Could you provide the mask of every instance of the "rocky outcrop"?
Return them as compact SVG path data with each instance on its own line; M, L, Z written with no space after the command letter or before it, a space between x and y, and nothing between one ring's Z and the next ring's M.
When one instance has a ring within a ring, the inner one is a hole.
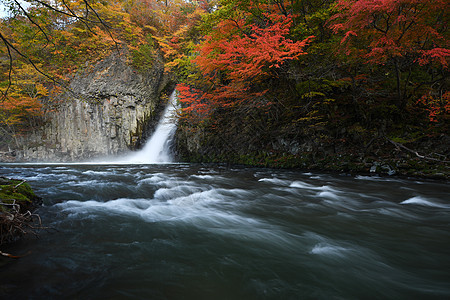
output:
M296 137L275 137L271 140L266 140L262 144L263 133L255 131L250 134L242 133L225 135L225 130L220 134L199 128L194 128L182 123L178 128L176 136L178 161L241 164L262 167L287 168L296 168L305 170L326 171L388 176L395 175L450 180L450 163L446 157L450 157L450 136L443 134L433 137L425 136L412 142L402 144L394 141L383 135L374 136L370 138L348 136L335 138L324 137L311 131L311 135L300 134Z
M153 120L158 118L158 106L161 93L169 83L169 79L164 73L163 63L161 58L156 57L152 67L144 73L139 72L126 63L126 54L114 53L93 66L85 66L84 71L74 77L69 87L70 90L57 98L58 105L55 110L47 113L48 122L41 130L25 137L20 141L21 147L15 151L16 161L76 161L109 155L116 155L128 150L138 148L151 130L151 124Z

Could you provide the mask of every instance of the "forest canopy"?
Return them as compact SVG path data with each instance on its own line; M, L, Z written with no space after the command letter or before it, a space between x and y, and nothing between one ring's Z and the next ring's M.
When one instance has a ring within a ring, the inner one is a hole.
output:
M449 111L448 71L450 55L447 0L240 0L195 1L169 0L31 0L25 1L7 0L9 15L0 21L0 84L1 100L0 104L1 126L5 128L35 126L52 104L52 94L60 92L73 74L115 51L127 55L130 63L144 73L157 52L165 57L166 71L176 75L179 100L182 105L180 126L222 137L234 136L238 132L250 136L245 142L267 150L272 140L282 138L295 139L305 135L316 135L321 142L351 142L357 135L366 143L372 136L384 136L395 142L410 142L426 135L431 136L448 132Z

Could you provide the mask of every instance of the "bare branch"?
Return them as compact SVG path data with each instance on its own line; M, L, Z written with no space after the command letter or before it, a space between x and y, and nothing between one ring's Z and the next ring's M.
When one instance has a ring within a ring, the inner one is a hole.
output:
M26 180L22 180L20 183L15 186L14 185L14 189L18 188L18 187L26 182Z
M0 33L0 37L6 45L9 52L9 49L12 49L18 54L31 64L36 71L50 80L54 83L59 85L63 85L62 84L54 79L54 78L40 70L32 60L28 56L24 54L15 47Z
M83 0L85 9L84 16L73 9L67 1L68 0L62 0L63 7L58 7L41 0L32 0L37 4L48 10L76 20L84 24L89 32L97 36L97 33L92 29L93 24L103 27L111 38L115 45L115 49L120 53L119 44L115 39L110 29L112 28L105 22L87 0ZM12 54L13 50L15 52L26 61L40 74L55 84L62 86L64 85L52 76L40 69L31 57L14 46L12 42L8 41L7 37L0 33L0 38L7 50L9 63L8 84L5 90L1 92L0 102L1 101L5 100L12 85L12 78L13 62L15 58ZM13 0L13 3L17 6L19 10L28 20L32 24L37 28L38 32L42 33L46 39L47 43L43 48L47 47L48 43L55 45L46 31L33 16L25 8L18 0ZM89 17L90 13L96 17ZM67 87L63 87L71 92Z
M418 152L411 149L405 146L404 145L391 140L391 139L386 138L386 140L393 144L395 146L399 149L403 149L414 154L418 157L422 159L430 160L433 161L446 163L450 163L450 161L446 160L442 160L426 156L419 154Z
M100 17L95 9L92 8L90 4L89 4L87 0L83 0L83 1L88 8L93 12L98 20L104 27L115 44L115 47L118 53L120 53L120 52L119 48L118 43L114 38L110 30L109 29L110 27L106 24L104 22Z
M78 20L82 22L87 28L89 31L95 35L97 35L96 34L86 22L87 14L86 17L79 17ZM62 0L62 1L64 5L70 13L74 15L75 16L77 16L75 12L67 5L65 0Z
M16 4L24 14L31 23L35 25L44 36L48 43L52 43L51 42L49 38L45 32L39 24L34 21L28 13L23 7L17 0L14 0L14 1ZM47 46L45 45L43 48L44 48Z
M37 236L36 230L47 229L47 228L42 226L42 222L40 217L36 214L31 213L28 209L25 213L21 212L21 206L15 202L17 201L13 199L4 199L13 202L11 203L6 203L0 200L0 208L3 210L0 214L0 245L16 240L19 237L24 235L31 234ZM16 256L6 253L0 251L0 255L12 258L18 258L22 256Z
M9 44L5 37L3 36L1 32L0 33L0 38L3 42L5 45L7 49L9 62L8 82L8 85L4 93L3 91L1 96L0 101L2 101L6 99L8 92L11 87L12 83L12 77L11 79L12 72L12 68L13 60L11 50L9 46Z
M97 21L91 20L89 20L83 17L78 16L78 15L66 12L62 10L60 10L42 1L38 0L34 0L35 2L40 4L46 8L48 9L56 12L69 17L72 17L78 20L82 19L89 22L94 23L102 23Z
M0 255L3 256L16 259L21 257L22 256L17 256L7 253L0 251Z

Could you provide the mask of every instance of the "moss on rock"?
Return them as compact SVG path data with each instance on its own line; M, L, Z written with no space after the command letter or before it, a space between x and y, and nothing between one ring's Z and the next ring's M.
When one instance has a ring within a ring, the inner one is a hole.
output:
M11 179L4 177L0 177L0 245L6 243L13 242L26 234L34 232L35 227L33 224L40 221L39 217L32 212L42 203L42 199L36 195L29 184L24 180Z

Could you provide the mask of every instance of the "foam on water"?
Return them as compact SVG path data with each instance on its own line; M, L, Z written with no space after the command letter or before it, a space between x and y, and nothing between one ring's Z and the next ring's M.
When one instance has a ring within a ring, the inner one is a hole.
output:
M273 178L262 178L257 181L262 182L266 182L281 186L286 186L292 188L302 189L309 190L313 190L333 192L337 192L337 190L327 185L322 185L318 186L301 181L296 180L296 181L281 179L275 177Z
M377 175L370 176L364 175L358 175L354 177L356 178L354 179L361 180L369 181L382 182L391 182L400 181L402 180L394 177L384 177Z
M37 181L52 180L50 179L57 180L66 180L64 181L71 180L76 180L79 178L75 175L61 174L55 173L51 174L45 173L38 173L37 175L24 177L22 178L28 181ZM21 178L23 177L21 176L14 176L17 178Z
M372 210L381 215L385 215L394 218L396 218L404 220L420 220L420 219L417 215L410 211L406 211L399 208L395 208L384 207L380 208L377 208Z
M138 183L139 185L148 184L158 184L162 185L168 180L167 177L162 174L152 174L151 176L146 178L140 179L139 178Z
M104 202L92 200L84 201L71 200L56 204L55 207L60 208L62 212L69 213L69 217L75 217L79 218L81 214L91 218L95 217L95 213L99 213L103 214L106 212L123 215L130 215L139 216L140 212L148 208L152 203L147 199L138 199L120 198L118 199Z
M346 252L351 250L338 246L336 246L324 243L318 243L312 248L310 252L311 254L322 255L331 255L344 256Z
M316 190L334 192L338 191L337 190L327 185L317 186L301 181L293 181L290 185L290 187L295 188L303 189Z
M363 299L369 294L375 298L426 299L432 297L446 299L450 294L448 286L448 215L448 186L439 182L425 182L419 186L412 181L400 180L378 182L324 174L319 179L294 171L215 167L200 165L149 165L140 166L65 166L67 170L57 166L47 168L0 166L0 175L12 177L19 173L24 179L34 178L30 183L44 199L45 206L39 209L44 225L58 230L39 233L41 238L28 240L21 244L33 250L33 254L6 266L0 273L0 299L4 287L13 286L16 298L69 298L75 294L82 298L114 299L122 297L154 299L158 298L215 299L293 299L302 298L325 299ZM46 274L41 281L34 281L34 269Z
M316 187L310 184L300 181L295 181L290 184L290 187L304 189L315 189Z
M207 175L192 175L193 178L203 179L210 180L217 180L217 176Z
M425 198L420 196L416 196L411 198L410 198L401 202L400 204L411 204L425 206L440 208L450 208L450 205L447 205L436 203Z
M276 178L262 178L257 181L262 182L266 182L271 183L276 185L280 185L287 186L290 184L290 181L286 180L284 180Z
M178 186L173 186L169 188L162 188L158 189L155 193L154 198L160 200L168 200L180 197L185 196L191 195L199 192L203 192L203 189L195 186L189 185L176 185Z
M302 246L300 237L296 239L277 226L267 223L261 219L234 212L238 205L235 200L235 194L246 195L246 191L239 189L207 189L194 186L181 185L170 188L159 188L152 199L146 198L133 199L129 198L121 198L104 202L94 200L82 201L72 200L57 204L54 206L71 218L92 220L98 217L105 217L109 215L122 216L129 216L140 219L145 222L175 222L196 227L202 230L208 231L216 235L228 236L234 239L248 242L251 241L261 243L270 248L276 247L284 251L292 251L291 256ZM231 209L224 209L225 205Z
M339 197L336 193L328 191L322 191L317 194L317 196L325 198L333 199L338 200L336 199L340 199L340 195Z
M107 176L111 175L111 172L109 171L97 171L90 170L82 172L82 174L89 175L99 176L99 175L103 176Z
M69 217L78 217L83 216L88 218L92 218L99 215L109 214L138 217L144 221L149 222L156 222L177 221L207 229L212 227L241 228L241 226L247 226L252 227L260 221L226 212L220 211L208 206L208 204L215 198L215 191L198 192L186 197L180 197L172 199L168 201L162 201L151 199L137 199L121 198L104 202L92 200L84 201L80 201L72 200L54 205L63 212L67 213Z

